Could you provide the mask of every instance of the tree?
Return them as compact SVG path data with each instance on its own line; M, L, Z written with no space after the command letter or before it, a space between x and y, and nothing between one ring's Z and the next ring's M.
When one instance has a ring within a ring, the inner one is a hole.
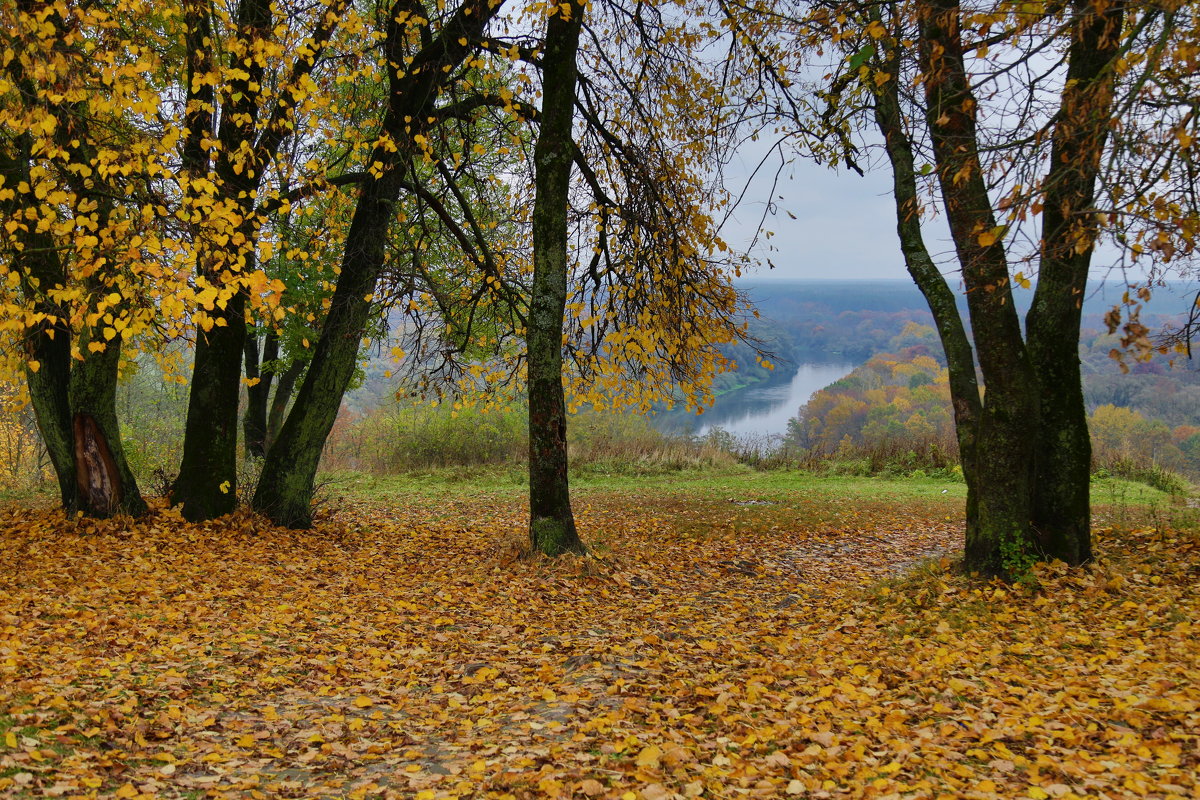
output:
M1080 313L1087 276L1100 236L1134 238L1122 208L1102 214L1104 201L1122 195L1116 180L1138 162L1144 171L1172 150L1161 141L1149 149L1144 138L1112 136L1158 100L1143 90L1148 74L1136 53L1149 42L1178 41L1180 28L1173 11L1086 0L1034 7L1007 4L967 9L952 0L916 0L878 4L840 3L793 16L783 25L809 58L823 54L824 43L833 41L835 57L814 103L789 82L801 73L797 61L787 61L775 44L754 46L757 61L776 61L771 90L791 103L779 110L794 124L790 131L820 157L857 165L856 135L870 128L883 143L893 175L899 235L908 268L930 304L947 357L960 449L968 488L966 567L988 574L1017 575L1036 559L1057 557L1075 565L1091 558L1088 482L1090 455L1078 359ZM955 295L923 241L926 190L939 199L953 239L970 319L970 333L955 306ZM1012 301L1014 285L1028 287L1036 274L1037 286L1024 329ZM744 36L749 19L762 26L761 15L730 8L727 16ZM1156 181L1143 172L1140 183L1151 195ZM975 362L987 392L980 399ZM1167 216L1186 219L1189 212L1178 208ZM1141 209L1146 196L1127 207Z
M585 550L577 534L571 509L567 473L567 411L563 385L563 331L568 289L569 194L575 147L572 132L576 90L576 57L586 4L571 2L550 8L542 56L543 100L534 155L536 188L532 232L534 269L528 318L528 359L530 534L532 547L548 555Z
M196 247L196 282L200 307L196 310L196 342L182 461L170 494L173 503L180 503L185 519L204 520L229 512L236 505L238 414L243 359L246 354L246 315L248 302L265 288L265 276L257 264L257 247L263 219L260 196L264 181L283 144L293 135L298 106L310 93L312 74L332 36L339 28L355 30L347 17L348 0L332 0L318 7L287 71L267 82L267 70L283 53L283 43L276 39L276 6L266 0L239 0L233 20L223 20L208 3L192 0L185 4L186 92L183 151L185 206ZM225 67L217 68L218 41L228 57ZM260 109L271 109L260 123ZM277 82L272 95L267 88Z
M367 159L369 170L358 183L358 196L347 237L336 287L306 374L292 410L267 454L252 505L280 524L305 527L311 520L310 504L322 447L335 421L341 400L354 372L358 348L377 283L386 261L386 237L395 217L394 208L402 191L420 195L420 187L410 180L409 168L422 157L429 133L439 122L453 117L454 112L438 104L463 61L480 48L485 29L502 4L471 0L448 10L435 34L429 12L411 0L399 0L388 9L384 24L383 51L388 90L387 103L376 140Z
M166 159L165 147L145 134L151 89L142 74L153 69L153 54L132 40L126 27L146 22L154 9L135 3L115 15L94 7L23 0L2 10L5 48L0 113L5 122L0 144L0 211L4 218L4 260L17 295L4 298L4 316L15 323L7 332L17 336L17 352L8 349L9 368L21 364L39 427L58 478L63 508L93 515L140 514L146 507L124 454L114 405L123 344L146 331L154 315L146 308L145 296L150 276L163 274L163 252L170 246L157 223L162 209L153 185Z

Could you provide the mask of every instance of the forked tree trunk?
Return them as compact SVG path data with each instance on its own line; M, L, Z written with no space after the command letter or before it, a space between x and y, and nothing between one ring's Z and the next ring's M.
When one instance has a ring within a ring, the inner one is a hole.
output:
M1033 533L1033 462L1040 421L1036 376L1023 340L1018 316L1013 305L1007 260L978 156L975 115L977 105L964 64L959 5L955 0L920 0L918 6L922 66L926 97L926 113L946 215L963 275L976 350L986 390L975 445L979 455L973 470L976 476L977 523L968 529L965 547L965 567L990 575L1011 575L1023 572L1036 557L1037 541Z
M535 146L535 198L532 221L534 271L527 329L529 429L530 536L533 548L552 557L568 551L583 552L571 508L568 482L567 413L562 378L562 341L568 285L568 207L573 148L572 125L577 75L576 58L584 5L572 2L558 5L548 19L543 56L543 99L540 128Z
M67 311L51 298L49 291L66 285L66 271L50 234L29 229L24 235L24 246L13 262L20 277L22 292L45 317L26 332L27 382L35 417L58 482L63 510L104 517L119 513L138 515L147 510L124 456L116 410L116 389L120 351L120 335L107 342L104 351L94 352L80 341L81 360L72 359L72 335L66 323ZM16 154L0 152L0 175L13 185L28 179L33 144L26 134L15 140ZM112 202L100 196L96 218L99 231L105 229ZM90 150L87 144L74 139L62 143L88 163ZM102 288L94 278L86 288L95 296ZM72 187L85 197L91 188L81 185ZM17 211L15 198L5 210ZM59 130L69 129L64 121Z

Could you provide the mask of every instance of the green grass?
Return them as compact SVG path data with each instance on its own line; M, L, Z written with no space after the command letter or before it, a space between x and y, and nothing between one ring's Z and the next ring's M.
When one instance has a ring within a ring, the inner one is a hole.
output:
M829 476L790 470L761 471L738 465L674 471L653 475L608 474L588 472L571 477L572 492L578 495L631 491L641 494L704 495L718 494L738 500L770 500L783 498L798 492L836 497L903 500L908 499L965 499L966 489L963 483L946 479L924 477L910 478ZM397 496L478 498L482 495L521 496L526 492L526 474L523 467L480 467L476 468L448 468L381 476L352 472L328 473L322 477L323 493L386 501Z
M574 495L632 491L640 494L717 495L738 500L779 500L800 493L838 498L886 501L925 500L960 500L966 497L966 486L963 482L939 477L845 476L821 474L795 470L757 470L740 465L678 470L648 475L590 472L571 476L571 487ZM527 476L523 465L512 466L450 467L379 476L356 472L335 472L322 475L323 493L383 501L400 496L477 498L481 496L514 497L525 495ZM1166 506L1179 503L1175 496L1135 481L1111 477L1092 480L1092 504L1099 506Z

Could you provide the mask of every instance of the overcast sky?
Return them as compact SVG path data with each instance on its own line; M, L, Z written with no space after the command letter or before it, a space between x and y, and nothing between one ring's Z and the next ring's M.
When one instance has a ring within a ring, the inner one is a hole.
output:
M785 167L775 191L776 214L767 218L765 228L775 233L770 239L760 239L755 255L771 259L776 268L763 267L746 276L755 279L908 279L895 230L895 212L891 194L891 178L884 170L868 170L865 177L844 169L835 171L800 159ZM778 158L761 169L743 202L724 231L724 238L736 249L748 247L770 196L771 180L778 165ZM729 186L744 182L755 165L744 158L729 167ZM931 248L944 248L944 242L930 240Z
M761 239L754 253L761 259L769 258L776 268L768 269L766 264L744 276L754 280L845 279L909 279L895 230L895 210L891 194L891 177L886 163L867 169L865 177L845 169L833 170L797 158L782 172L775 194L776 213L766 219L765 228L775 233L769 240ZM732 247L742 250L750 244L770 196L771 180L779 160L761 170L723 234ZM925 240L933 256L947 274L953 288L958 288L953 247L942 217L933 214L926 219ZM1093 278L1120 282L1121 274L1110 272L1107 266L1118 261L1116 252L1102 246L1093 260ZM745 158L729 166L727 185L731 188L745 182L755 165Z

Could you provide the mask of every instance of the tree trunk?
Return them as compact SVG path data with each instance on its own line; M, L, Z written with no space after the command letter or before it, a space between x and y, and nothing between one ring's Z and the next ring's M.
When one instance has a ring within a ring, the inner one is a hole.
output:
M216 318L227 321L223 326L214 325L209 332L197 332L197 338L180 471L172 487L170 500L172 505L183 504L182 514L188 521L202 521L229 513L236 507L238 416L238 407L245 328L243 320L244 293L238 292L229 299L226 309Z
M242 363L246 333L244 288L236 288L223 307L216 305L209 314L213 324L209 331L198 331L181 466L171 492L171 504L182 504L183 518L196 522L229 513L237 503L237 429ZM223 249L202 238L198 243L200 273L217 289L230 287L240 275L254 271L258 224L254 211L255 199L265 166L253 152L246 156L243 147L252 148L256 138L260 91L265 66L256 58L231 62L229 71L239 77L230 81L230 97L223 105L217 138L221 146L216 152L217 202L236 214L235 230L224 232L228 242ZM270 0L240 0L237 21L238 36L248 45L270 39L272 15ZM191 137L185 144L186 167L197 178L209 161L203 148L193 154L190 149L194 143ZM188 44L207 27L207 8L189 8ZM208 56L189 54L189 85L193 69L203 62L212 64ZM197 126L211 125L211 118L197 119ZM198 45L208 52L214 43L201 41ZM200 100L189 95L189 105Z
M967 489L966 516L967 539L977 539L978 507L977 444L982 407L973 349L958 308L956 296L938 269L924 242L920 218L920 203L916 181L915 161L911 140L904 126L899 96L900 54L894 47L888 52L884 69L892 78L876 90L874 113L892 168L898 235L908 272L924 296L932 314L946 357L959 456ZM875 19L880 17L876 7L872 12Z
M535 197L532 221L534 271L527 330L529 427L530 537L533 548L547 555L585 551L575 528L568 487L567 416L562 377L563 326L568 287L568 208L573 149L572 126L577 74L576 57L584 7L574 2L558 6L548 19L543 57L543 100L539 133L535 146Z
M141 514L147 509L124 456L116 410L116 390L120 352L120 335L113 338L101 352L94 352L80 340L81 361L72 360L72 336L67 324L68 311L51 298L50 291L66 287L67 273L52 235L34 227L23 231L24 246L13 259L25 298L32 301L35 309L46 316L27 333L27 382L36 419L59 483L62 506L68 513L78 510L95 517L119 513ZM54 103L48 107L56 119L55 140L74 164L94 166L97 158L90 136L87 106L84 102ZM60 175L79 199L95 201L93 220L97 232L107 229L118 190L84 177L85 172L68 170ZM14 138L15 154L0 149L0 174L11 187L29 181L34 149L30 135L23 134ZM31 100L39 94L16 58L11 69L24 94ZM90 298L111 291L98 271L87 280L84 287ZM19 211L28 200L19 195L4 205L8 213ZM61 29L67 22L57 12L47 19ZM35 11L29 2L22 2L24 14Z
M359 199L347 238L346 251L327 317L292 410L268 450L253 501L253 507L277 523L291 527L308 527L311 523L311 501L321 453L355 369L359 343L371 306L365 297L372 293L385 256L385 239L396 194L384 180L367 183Z
M265 457L268 422L268 404L275 369L265 365L278 359L278 335L271 329L264 334L263 348L260 361L257 336L248 334L245 343L245 376L253 384L247 388L247 404L243 419L244 448L247 458L261 458Z
M302 361L297 359L290 364L280 377L273 395L267 420L266 437L265 443L268 450L277 438L296 384L308 364L307 360Z
M985 574L1012 576L1026 571L1038 547L1033 532L1033 462L1039 427L1039 408L1036 377L1023 341L1019 319L1012 302L1006 255L984 178L977 148L975 113L977 106L964 65L959 6L956 0L920 0L921 54L927 104L926 112L946 215L962 270L976 349L986 390L976 445L978 523L966 538L965 567Z
M1078 565L1091 559L1089 478L1091 449L1078 352L1081 311L1096 233L1094 201L1096 180L1111 118L1113 92L1111 63L1116 58L1124 16L1124 4L1095 3L1091 0L1076 0L1074 7L1074 36L1068 52L1068 73L1056 124L1044 200L1042 249L1037 289L1026 322L1029 348L1041 391L1041 428L1034 466L1036 476L1033 521L1043 555Z
M65 272L50 234L37 231L31 227L22 234L22 249L13 253L13 270L19 274L23 298L32 304L35 311L46 316L25 332L26 381L34 414L58 481L62 505L66 511L73 512L77 505L72 426L68 392L71 363L70 337L65 310L48 295L48 291L65 284ZM33 143L30 134L22 134L13 140L11 153L0 141L0 173L6 186L15 187L30 180L30 165ZM10 218L25 213L24 195L15 195L0 206Z
M105 343L105 349L96 353L88 349L84 340L79 341L84 360L75 362L70 374L69 393L75 439L76 471L80 509L93 516L105 517L120 513L138 516L146 512L147 507L125 456L116 409L116 402L121 346L120 334ZM107 487L99 492L96 487Z
M415 57L405 54L410 32L399 12L408 12L408 0L396 0L389 15L383 53L389 64L388 77L389 99L380 134L385 143L375 146L369 160L380 164L378 175L362 183L352 220L336 288L306 375L292 409L268 451L252 506L279 524L294 527L311 526L311 502L321 454L354 371L358 345L371 307L366 297L372 294L386 256L385 242L394 214L394 205L405 182L403 168L413 156L413 137L427 130L438 96L454 69L473 49L485 26L504 4L493 0L467 0L454 14L436 36L425 43Z

